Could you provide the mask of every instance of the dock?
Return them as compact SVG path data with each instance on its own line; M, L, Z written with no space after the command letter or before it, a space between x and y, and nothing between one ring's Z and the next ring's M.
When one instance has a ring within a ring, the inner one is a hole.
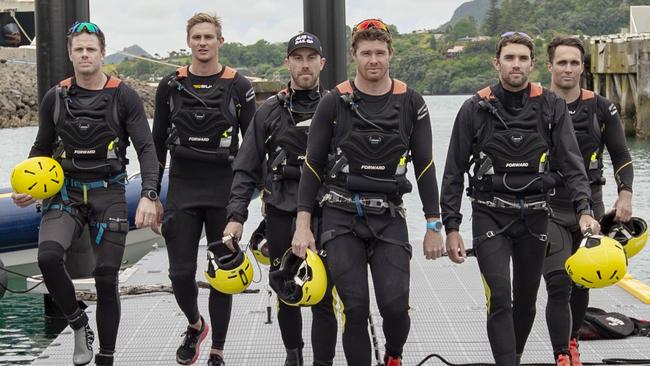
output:
M411 331L404 350L404 365L415 365L434 352L452 363L493 363L485 326L486 312L484 292L475 258L468 258L463 265L455 265L446 258L427 262L416 248L411 265ZM122 297L122 316L118 337L115 365L176 365L175 352L181 341L187 322L170 293L162 292ZM269 299L266 284L267 270L255 267L257 283L253 283L249 288L260 292L234 295L231 321L225 348L227 365L252 366L283 365L285 355L274 306L272 324L266 324L266 309ZM606 358L650 359L650 337L634 336L619 340L584 341L580 343L583 362L599 362ZM132 267L121 280L120 286L153 285L169 285L166 247L153 250ZM650 305L643 303L617 285L609 288L591 291L590 305L639 319L650 319ZM546 293L543 280L538 296L537 317L522 359L523 364L552 364L553 354L545 322ZM66 328L35 361L32 365L71 365L73 340L71 328ZM303 329L305 365L311 365L312 357L310 338L311 311L303 309ZM375 303L371 297L371 312L382 358L384 341L380 316ZM208 289L200 289L199 304L203 316L207 318ZM339 324L339 338L334 365L346 365L340 337L342 329ZM206 365L210 343L209 336L202 345L201 356L196 365ZM92 328L96 330L94 304L87 309ZM199 269L203 269L206 246L199 248ZM430 359L422 365L443 365L438 359ZM205 281L201 271L197 276L197 280ZM93 345L98 350L98 340ZM373 355L373 365L378 364Z

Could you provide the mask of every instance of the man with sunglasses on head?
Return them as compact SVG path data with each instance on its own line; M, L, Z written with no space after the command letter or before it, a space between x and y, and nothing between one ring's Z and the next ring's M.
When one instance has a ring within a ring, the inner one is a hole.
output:
M493 64L499 76L499 84L484 88L465 102L457 115L452 132L442 185L441 205L447 237L446 245L450 260L462 264L466 255L464 243L459 231L462 216L460 212L465 172L469 177L468 195L472 203L473 244L485 289L487 308L487 332L496 364L506 366L518 365L535 318L536 300L547 245L548 197L557 181L565 181L582 232L599 232L599 226L591 210L589 185L565 102L553 93L527 80L534 65L533 40L522 32L508 32L503 34L497 44ZM555 157L560 175L550 174L549 157ZM513 271L511 282L510 267L511 258Z
M197 302L198 288L195 278L197 267L198 244L204 227L208 242L220 241L226 224L226 211L233 174L231 164L238 151L238 132L244 133L255 111L255 94L250 82L233 69L219 63L219 50L224 42L220 19L213 14L197 13L187 20L187 43L192 53L191 64L180 68L161 81L157 90L153 132L154 141L160 163L160 176L162 176L168 149L171 156L168 191L162 229L166 241L169 261L169 274L177 303L189 322L183 341L176 353L176 362L185 365L194 364L199 357L199 346L210 330L199 310ZM212 328L212 344L208 364L213 366L224 365L224 347L232 304L232 295L222 293L211 287L208 306Z
M325 64L320 41L315 35L303 31L289 40L285 62L290 74L290 81L286 88L275 96L267 99L257 112L248 130L234 164L234 177L228 209L229 222L224 231L224 236L233 235L238 239L242 237L243 225L247 218L251 196L258 182L264 181L263 198L266 222L266 238L270 249L271 271L278 270L285 252L289 249L296 215L298 186L307 143L308 133L313 114L324 93L319 81L320 73ZM311 335L315 366L333 365L337 333L337 321L333 311L332 287L330 282L324 299L312 307L313 319ZM279 301L277 314L283 340L287 353L284 366L304 366L302 352L303 345L301 308Z
M614 104L600 95L580 88L580 81L584 66L585 46L578 37L560 36L552 40L547 47L549 72L551 73L551 89L566 101L580 149L582 161L588 174L595 217L601 219L605 212L602 189L605 182L603 176L603 151L606 146L612 161L618 194L618 198L614 205L616 222L629 222L632 214L632 186L634 175L632 162L618 112ZM574 284L564 268L565 261L579 248L581 235L576 217L572 209L566 187L559 186L550 201L553 215L549 223L549 250L544 265L544 274L548 296L546 311L546 320L555 357L557 361L570 359L571 366L582 366L577 340L580 327L585 317L589 300L589 290Z
M48 290L74 331L73 365L85 365L92 361L94 335L88 324L88 316L78 305L74 287L64 265L65 253L72 241L81 235L84 225L89 225L96 265L93 273L97 295L97 323L100 348L94 359L97 365L113 365L113 361L120 318L120 303L118 287L118 272L121 265L129 225L125 194L126 172L126 151L130 138L137 152L142 178L142 196L137 207L135 223L137 227L149 226L153 231L158 232L162 207L155 192L158 183L157 160L151 134L141 99L135 91L114 77L105 75L101 70L105 52L105 36L96 24L76 22L69 31L67 42L69 58L74 68L74 76L62 81L46 93L40 105L38 134L29 155L54 157L61 163L65 176L64 186L56 196L43 202L43 215L39 231L38 263ZM30 195L13 193L12 197L17 206L26 207L35 201Z
M393 52L391 35L385 23L377 19L368 19L353 27L351 54L357 66L354 80L341 83L321 100L311 125L305 162L299 188L297 224L292 244L294 254L304 257L307 248L315 249L315 241L310 225L314 204L322 185L325 189L319 200L322 206L322 233L319 242L326 252L328 265L345 313L343 344L348 365L371 365L371 347L368 333L369 303L368 265L372 273L377 304L383 320L382 328L386 339L384 362L387 366L401 366L402 352L410 329L409 304L410 258L412 253L401 197L413 189L406 176L406 163L412 159L426 222L423 251L428 260L442 256L443 246L439 216L438 192L432 155L432 140L429 113L422 97L402 82L389 76L389 67Z

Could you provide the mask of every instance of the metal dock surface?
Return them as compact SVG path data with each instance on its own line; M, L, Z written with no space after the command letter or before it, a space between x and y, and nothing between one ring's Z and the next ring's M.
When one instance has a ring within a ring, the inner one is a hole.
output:
M411 330L404 352L404 365L415 365L431 353L440 354L452 363L466 363L493 362L485 328L485 300L476 260L469 257L463 265L452 264L447 258L426 262L416 244L411 265ZM118 338L115 365L176 365L175 353L187 324L171 293L154 293L150 294L122 297L122 316ZM265 324L268 297L265 285L267 272L256 267L256 278L263 274L261 282L252 284L250 289L260 289L259 293L234 295L233 310L226 345L226 364L239 366L250 365L268 366L282 365L285 355L274 306L272 324ZM650 359L650 337L629 337L623 340L607 341L582 341L581 348L583 362L599 362L604 358ZM650 305L644 304L617 286L591 292L590 305L641 319L650 319ZM554 360L545 322L546 293L543 280L538 297L537 317L522 359L522 363L550 363ZM135 265L127 278L122 278L121 286L168 284L166 248L159 248L150 252ZM71 328L66 328L35 361L33 365L70 365L73 345ZM311 365L312 356L310 338L311 311L303 309L303 337L306 344L304 352L306 365ZM384 343L380 316L373 298L371 311L382 356ZM199 306L204 317L208 317L207 305L209 290L200 289ZM346 365L340 338L340 327L335 365ZM204 343L198 365L206 365L210 341L209 336ZM94 304L87 309L92 328L96 330ZM200 246L199 269L203 270L206 246ZM432 358L423 365L442 365L441 361ZM198 272L197 279L203 281L203 272ZM97 352L98 340L93 344Z

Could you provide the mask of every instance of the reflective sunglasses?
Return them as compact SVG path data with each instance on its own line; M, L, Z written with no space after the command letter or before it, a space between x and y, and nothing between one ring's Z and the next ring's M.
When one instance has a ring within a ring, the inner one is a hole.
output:
M378 19L366 19L355 25L352 32L355 33L355 32L365 30L370 28L374 28L390 33L388 27L382 20Z
M532 40L532 37L531 37L527 34L523 32L517 31L509 31L501 34L500 38L510 37L515 35L519 35Z
M85 30L89 33L97 33L101 34L102 32L98 26L96 24L88 22L80 22L76 21L69 30L68 35L75 33L80 33L84 31Z

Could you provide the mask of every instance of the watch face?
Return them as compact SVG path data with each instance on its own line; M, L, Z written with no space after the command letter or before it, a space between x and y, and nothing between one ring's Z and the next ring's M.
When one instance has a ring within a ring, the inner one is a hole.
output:
M149 199L150 200L154 201L158 199L158 195L156 191L150 190L145 192L145 197Z

